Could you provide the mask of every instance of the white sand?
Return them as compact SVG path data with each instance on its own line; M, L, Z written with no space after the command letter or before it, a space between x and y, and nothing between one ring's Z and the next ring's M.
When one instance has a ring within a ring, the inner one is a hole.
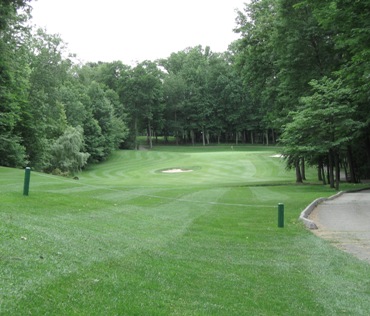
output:
M161 172L166 173L175 173L190 172L194 170L186 169L167 169L169 170L164 170Z

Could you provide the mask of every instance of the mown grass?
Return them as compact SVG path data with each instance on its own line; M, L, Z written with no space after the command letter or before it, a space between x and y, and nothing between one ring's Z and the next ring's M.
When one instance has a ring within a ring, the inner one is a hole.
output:
M0 279L0 315L298 315L367 315L370 308L369 265L342 252L307 231L297 219L302 209L318 196L329 196L336 192L315 183L315 170L308 171L310 185L295 185L293 173L285 170L281 159L270 157L277 152L275 148L217 146L213 148L175 147L166 146L149 151L121 151L114 154L108 162L92 167L79 175L79 181L32 172L29 197L22 196L24 171L0 167ZM280 201L285 204L285 228L277 228L277 205ZM164 174L158 171L171 167L194 168L193 172L177 174Z

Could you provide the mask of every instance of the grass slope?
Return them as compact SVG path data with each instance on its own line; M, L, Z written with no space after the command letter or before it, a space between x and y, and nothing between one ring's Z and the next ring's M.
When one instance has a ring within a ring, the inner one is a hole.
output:
M299 186L292 184L294 174L285 170L281 159L271 157L275 152L269 147L216 147L212 148L182 147L160 147L151 151L121 151L114 154L109 161L93 167L79 175L79 181L32 172L30 196L22 197L23 171L0 167L0 279L0 315L275 315L367 315L370 308L369 265L338 250L309 232L297 221L300 211L315 198L334 194L328 188L313 184ZM286 204L285 228L277 228L277 205L280 201ZM163 174L159 170L176 167L194 169L193 173ZM313 180L316 173L312 169L307 175Z

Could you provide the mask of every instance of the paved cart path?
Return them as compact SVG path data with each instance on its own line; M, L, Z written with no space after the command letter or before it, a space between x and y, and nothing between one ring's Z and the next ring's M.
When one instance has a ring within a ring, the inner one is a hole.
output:
M352 254L361 259L370 262L370 190L351 193L345 193L339 197L332 200L325 201L317 206L308 218L314 221L318 228L312 231L320 237L329 240L337 247Z

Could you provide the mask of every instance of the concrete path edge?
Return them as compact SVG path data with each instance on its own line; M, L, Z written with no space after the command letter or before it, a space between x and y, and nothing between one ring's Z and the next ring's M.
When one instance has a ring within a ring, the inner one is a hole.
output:
M307 228L312 229L318 229L317 225L312 220L308 219L309 216L316 207L321 203L328 200L332 200L340 196L344 193L346 193L344 191L340 191L334 195L327 198L319 198L315 200L306 207L301 213L299 217L299 220L301 220Z
M315 200L306 207L301 213L299 217L299 220L301 220L307 228L312 229L310 230L318 229L317 225L312 220L308 219L309 216L316 207L321 203L328 200L332 200L341 196L342 194L347 193L359 192L360 191L367 190L370 188L360 188L362 189L357 189L345 191L341 191L327 198L319 198Z

